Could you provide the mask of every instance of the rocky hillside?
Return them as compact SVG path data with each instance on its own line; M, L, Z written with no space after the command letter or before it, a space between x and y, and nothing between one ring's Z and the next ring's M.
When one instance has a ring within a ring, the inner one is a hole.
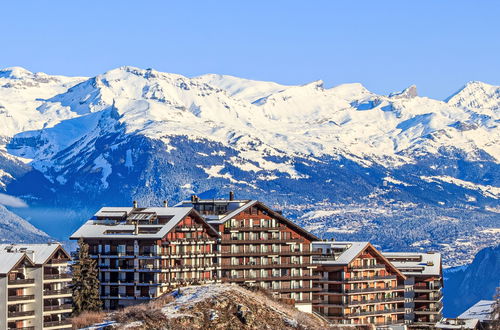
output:
M225 329L312 329L340 329L342 328L330 326L326 321L312 314L304 313L288 305L278 302L271 298L263 291L250 291L235 285L219 284L186 287L176 290L154 302L135 306L113 313L103 318L109 321L116 321L115 328L122 329ZM361 327L358 329L371 329L368 327ZM88 314L85 318L92 319ZM80 321L75 318L74 323Z
M455 317L480 300L492 300L495 293L496 288L500 286L500 244L495 247L485 248L478 253L471 264L454 271L453 268L445 273L444 298L444 315L447 317Z

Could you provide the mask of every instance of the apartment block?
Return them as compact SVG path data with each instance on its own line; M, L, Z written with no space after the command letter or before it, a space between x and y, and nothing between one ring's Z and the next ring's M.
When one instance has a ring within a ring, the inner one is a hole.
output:
M312 243L313 250L321 253L312 258L318 266L316 272L321 277L318 281L321 291L314 294L317 299L313 306L314 311L324 316L333 323L344 324L371 324L380 325L404 323L405 310L404 306L405 298L405 288L404 283L406 276L386 259L383 255L368 242L346 242L325 241Z
M407 316L407 323L412 327L421 328L426 327L433 328L437 322L442 321L442 314L443 306L442 301L443 295L442 291L443 283L441 259L441 254L429 252L428 253L386 252L382 254L402 273L406 276L405 284L411 287L405 307L411 312Z
M205 220L217 230L221 236L220 248L221 258L220 278L222 282L233 283L249 286L260 286L270 291L275 297L294 303L296 307L304 311L312 312L313 292L320 290L313 285L313 281L319 277L312 273L316 266L312 260L313 253L311 243L316 237L261 202L254 200L236 200L231 192L229 199L201 199L196 196L192 196L191 200L180 203L179 206L186 206L193 207L203 216Z
M217 250L218 233L191 207L166 207L161 207L139 208L135 202L133 207L103 207L70 237L76 240L81 238L88 244L91 257L96 260L99 273L101 296L105 309L114 309L132 305L154 299L173 288L181 285L200 283L210 283L217 280L219 271L219 254Z
M0 244L0 329L58 329L71 328L69 317L72 311L72 295L69 285L71 281L71 274L69 274L68 264L70 257L60 244L54 243L46 244Z

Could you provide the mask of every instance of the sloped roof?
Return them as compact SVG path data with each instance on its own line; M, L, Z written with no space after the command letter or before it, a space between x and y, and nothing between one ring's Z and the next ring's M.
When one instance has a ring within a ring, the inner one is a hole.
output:
M436 323L435 327L439 329L474 329L478 326L479 320L480 319L462 319L458 318L456 319L444 318L443 320L437 323Z
M106 234L107 230L120 231L125 231L133 232L135 228L134 224L107 223L105 220L89 220L79 228L76 232L71 235L70 239L87 238L104 238L111 239L115 238L120 239L142 238L161 239L166 235L183 219L188 215L191 214L203 219L192 207L149 207L147 208L141 208L136 212L143 213L153 213L157 216L166 216L171 217L166 224L158 225L160 224L148 225L140 224L139 227L142 228L162 227L155 233L123 234ZM94 216L104 217L114 212L125 212L129 214L136 210L132 207L102 207ZM207 224L207 228L212 231L214 235L218 236L218 234L212 227Z
M494 300L480 300L475 304L461 314L458 318L463 319L471 319L475 318L480 320L481 322L491 320L491 313L493 309L495 302Z
M24 253L18 252L7 252L7 251L3 249L1 250L0 251L0 274L7 274L19 263L25 258L32 264L33 264L32 260Z
M319 241L317 242L312 242L312 249L315 250L321 247L328 246L332 248L344 249L337 257L322 261L315 260L318 264L335 265L348 265L356 259L361 253L367 249L371 250L380 258L384 261L384 263L403 278L407 277L390 261L378 250L369 242L341 241Z
M318 240L319 238L314 235L285 217L279 213L275 211L263 203L257 200L248 200L245 204L223 216L221 219L213 220L208 219L207 222L217 224L222 224L229 220L233 218L240 213L251 207L256 205L261 207L264 209L274 217L286 223L286 224L302 234L302 235L307 237L310 240Z
M428 275L441 276L441 253L431 253L409 252L383 252L383 255L391 261L398 269L402 269L402 273L406 275L414 276L421 275ZM404 260L405 258L412 259L420 259L418 260Z
M11 248L22 253L23 253L23 250L28 251L33 251L32 260L35 264L45 264L49 259L58 249L62 249L69 258L69 254L62 248L61 244L55 243L47 243L45 244L0 244L0 250L4 251L8 248Z

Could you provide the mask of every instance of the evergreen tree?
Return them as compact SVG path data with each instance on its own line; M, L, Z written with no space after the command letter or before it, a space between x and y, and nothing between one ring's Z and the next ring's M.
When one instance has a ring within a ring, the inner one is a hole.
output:
M500 287L496 287L496 292L494 297L495 301L491 314L491 321L490 328L493 329L500 329Z
M98 271L96 267L96 260L91 259L89 255L89 246L81 238L78 243L79 247L78 258L72 267L73 275L72 283L73 299L73 312L77 315L84 311L98 311L102 309L102 304L99 293L100 285L98 277Z

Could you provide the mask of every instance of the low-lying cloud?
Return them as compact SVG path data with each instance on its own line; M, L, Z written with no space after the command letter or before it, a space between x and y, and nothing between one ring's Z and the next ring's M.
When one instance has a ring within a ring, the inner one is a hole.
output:
M28 206L22 199L9 195L1 193L0 194L0 204L7 206L22 208L23 207L28 207Z

